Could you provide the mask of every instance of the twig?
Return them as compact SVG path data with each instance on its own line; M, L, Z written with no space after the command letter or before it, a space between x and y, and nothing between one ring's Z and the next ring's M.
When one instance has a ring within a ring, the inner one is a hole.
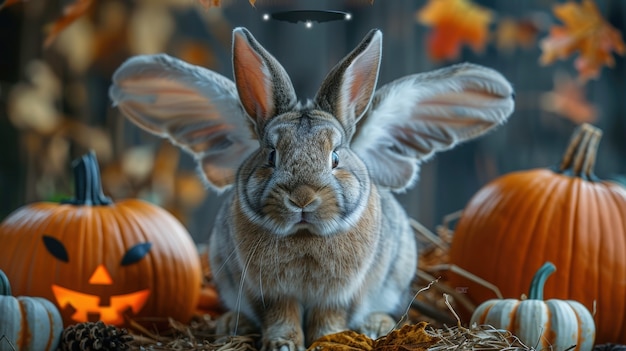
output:
M428 268L431 271L438 271L445 270L456 273L492 291L496 294L497 298L502 299L503 295L497 286L491 283L456 265L452 264L439 264Z

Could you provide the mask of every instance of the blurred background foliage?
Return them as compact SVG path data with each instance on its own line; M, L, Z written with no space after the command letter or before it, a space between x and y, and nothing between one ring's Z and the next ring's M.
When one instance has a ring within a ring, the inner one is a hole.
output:
M626 182L626 72L622 34L626 25L626 1L617 0L580 1L412 0L221 0L4 0L0 5L0 74L0 220L23 204L38 201L55 201L72 196L71 160L93 148L100 162L105 192L114 198L140 197L166 208L184 222L198 243L206 240L221 197L204 189L190 156L129 124L111 105L107 93L113 71L131 55L165 52L232 78L230 50L232 28L247 26L262 44L286 67L301 98L311 97L330 68L372 28L380 28L384 34L383 57L379 85L408 74L426 71L457 62L470 61L499 70L516 86L516 110L508 123L492 134L439 155L423 166L417 187L400 197L410 215L432 229L447 214L461 209L481 186L506 172L553 165L558 162L574 126L587 121L604 130L596 169L599 176ZM340 10L351 13L351 19L307 25L262 19L265 13L300 9Z

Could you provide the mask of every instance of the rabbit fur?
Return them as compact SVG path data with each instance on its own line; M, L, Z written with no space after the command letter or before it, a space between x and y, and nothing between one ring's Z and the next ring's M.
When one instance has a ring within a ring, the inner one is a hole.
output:
M207 186L227 194L210 237L210 261L219 293L230 312L220 319L221 332L248 332L246 326L260 329L262 350L300 350L321 336L351 328L375 337L388 332L411 303L410 287L417 265L417 244L406 213L392 194L410 188L416 181L420 164L434 154L480 135L505 122L514 109L513 90L509 82L494 70L472 64L460 64L426 73L405 76L376 90L382 47L382 32L372 29L359 45L330 71L313 100L299 102L284 67L243 27L233 31L233 58L234 80L163 54L131 57L115 72L109 96L125 116L144 130L168 139L194 156Z

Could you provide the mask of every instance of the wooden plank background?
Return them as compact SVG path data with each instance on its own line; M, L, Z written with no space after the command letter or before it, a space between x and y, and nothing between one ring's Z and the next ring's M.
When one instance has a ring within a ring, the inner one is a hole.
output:
M543 68L537 63L541 52L538 46L528 49L518 49L509 54L500 52L491 42L483 53L475 53L465 47L460 59L453 62L434 63L428 57L424 44L429 30L415 21L415 12L426 4L426 0L375 0L373 4L368 1L258 0L255 9L243 0L224 1L221 9L199 9L175 10L175 38L189 36L204 39L216 57L213 69L232 78L230 58L230 29L244 25L286 67L301 98L312 97L329 69L355 46L370 28L380 28L384 33L383 56L379 85L408 74L426 71L457 62L468 61L488 66L500 71L514 84L517 93L516 110L507 124L485 137L441 154L423 166L417 187L399 197L410 215L432 229L439 223L444 215L461 209L478 189L492 179L507 172L557 164L576 123L540 107L542 95L553 89L555 72L560 71L575 75L572 58ZM0 219L25 202L40 201L27 175L28 162L24 159L18 134L7 118L7 93L24 75L24 68L29 59L40 57L54 61L55 57L41 48L42 33L40 27L50 18L25 19L23 10L0 10L0 197ZM615 177L626 172L626 58L615 55L616 65L611 69L603 69L600 79L590 81L584 88L587 99L599 109L595 125L604 130L596 170L601 178ZM79 116L90 125L103 126L114 132L120 116L111 108L106 94L112 70L126 57L113 57L109 67L87 71L84 81L88 88L89 109ZM353 20L328 23L314 23L313 28L307 29L304 25L262 20L263 13L289 9L328 9L350 11ZM478 0L474 2L496 11L496 20L506 17L519 18L524 16L539 15L547 21L555 21L551 14L551 7L560 1L534 0L495 1ZM206 240L219 200L213 193L194 212L188 227L198 243ZM610 23L624 33L626 25L626 0L597 0L598 8ZM133 126L124 125L123 146L156 143L156 139L148 137ZM180 168L193 168L191 159L184 156ZM47 6L59 9L64 2L51 1ZM218 17L225 21L223 27L212 19ZM540 32L538 39L546 36L546 32Z

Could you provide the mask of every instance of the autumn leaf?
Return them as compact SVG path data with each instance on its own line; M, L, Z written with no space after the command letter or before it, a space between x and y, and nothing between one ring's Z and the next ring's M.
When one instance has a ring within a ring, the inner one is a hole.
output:
M577 124L588 123L593 123L597 118L596 108L586 99L582 84L564 73L556 73L554 80L554 90L550 92L544 93L541 97L541 106L543 110L554 113L568 119Z
M459 57L461 45L468 44L476 52L482 51L488 38L488 28L493 16L492 12L475 4L470 0L431 0L417 12L416 18L419 23L433 28L427 40L428 51L432 59L436 61L445 60L453 60Z
M44 47L49 47L59 34L66 28L88 12L91 8L94 2L93 0L76 0L75 2L65 7L62 16L56 20L51 24L44 42Z
M425 351L434 344L439 341L439 338L430 335L424 330L428 323L424 322L421 322L417 324L411 324L403 326L401 329L392 331L387 335L376 340L374 347L374 351L411 350L418 351Z
M622 56L626 51L626 46L622 40L621 33L609 24L602 16L593 0L582 0L581 3L572 2L556 5L553 9L555 16L563 22L564 26L553 26L548 37L539 42L543 53L539 60L542 65L548 65L559 59L565 59L576 52L580 52L574 64L582 81L592 78L597 78L603 65L613 68L614 62L612 51Z
M529 18L516 19L510 18L502 18L498 23L495 32L495 44L498 49L499 50L506 53L511 53L518 47L526 49L533 47L536 42L536 37L540 30L540 27L536 20Z
M349 330L321 337L310 346L308 350L311 351L323 350L330 351L369 351L373 350L374 340L362 334Z
M308 350L311 351L323 350L334 351L407 351L411 350L416 351L425 351L440 340L438 338L430 335L425 330L427 322L419 322L421 323L405 325L401 329L392 331L386 335L374 340L362 334L352 331L346 331L322 337L313 343Z

